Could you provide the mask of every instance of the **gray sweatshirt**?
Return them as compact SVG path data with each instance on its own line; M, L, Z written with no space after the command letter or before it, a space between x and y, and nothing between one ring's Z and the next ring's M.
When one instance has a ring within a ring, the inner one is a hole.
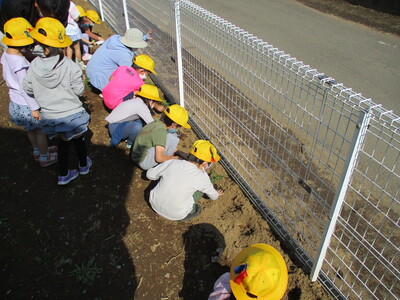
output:
M37 57L32 62L23 83L23 87L27 94L33 96L41 108L41 113L44 118L49 119L60 119L84 110L82 103L78 96L82 95L84 89L84 85L82 77L82 72L79 66L65 56L58 65L54 68L58 61L59 55L47 58Z

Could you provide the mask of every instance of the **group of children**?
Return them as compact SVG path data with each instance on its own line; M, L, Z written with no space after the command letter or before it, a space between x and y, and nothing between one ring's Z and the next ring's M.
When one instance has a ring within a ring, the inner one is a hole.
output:
M97 61L109 67L101 69L111 75L107 78L104 73L99 81L89 76L90 82L96 84L105 104L111 112L106 119L111 137L110 146L115 147L125 139L133 162L146 172L147 179L158 181L150 193L149 202L154 211L166 219L177 221L186 221L199 215L202 208L198 202L205 192L210 199L215 200L223 194L223 190L215 190L206 170L221 159L216 149L208 140L196 140L187 154L178 150L180 128L190 128L188 111L176 104L165 107L158 88L144 81L150 73L157 74L154 69L154 61L147 55L133 55L130 63L118 65L113 59L119 59L106 51L124 51L126 58L131 56L121 45L133 52L139 47L147 46L144 36L135 29L122 36L111 37L115 47L100 46L98 55L94 53L92 62ZM12 18L5 23L3 43L9 47L1 57L4 79L9 89L10 101L9 110L11 121L25 129L33 149L33 157L43 167L59 162L58 185L66 185L79 176L88 174L93 162L88 156L84 134L88 129L90 117L84 108L79 97L84 91L82 67L70 59L69 50L75 49L75 57L79 56L74 45L78 44L77 30L68 36L68 27L78 14L70 13L67 30L59 20L49 17L40 18L34 27L23 17ZM281 255L271 246L259 244L248 247L242 251L234 261L230 271L217 280L209 299L228 299L232 297L239 299L280 299L286 290L287 272L285 263ZM75 169L69 169L69 155L71 143L75 146L79 161ZM40 46L42 53L30 62L24 57L34 43ZM86 28L88 13L78 7L79 15L82 21L81 28ZM48 137L58 136L58 146L48 147ZM160 118L154 118L154 114L160 114ZM108 40L103 45L110 44Z
M9 89L10 99L9 109L11 120L17 125L24 127L28 133L28 137L33 147L33 155L43 167L48 166L58 161L59 167L58 185L65 185L80 175L88 174L92 162L87 155L86 145L83 135L87 130L90 117L83 107L79 97L84 92L84 85L82 77L82 71L78 65L64 55L64 49L72 44L72 40L65 34L65 28L57 19L45 17L38 20L34 28L25 18L13 18L5 23L3 43L9 47L3 54L1 60L3 67L3 76ZM36 42L41 48L44 54L35 58L30 64L23 54ZM79 159L77 169L68 170L69 150L71 142L75 145ZM56 136L57 134L59 138L58 148L53 147L47 148L47 136Z

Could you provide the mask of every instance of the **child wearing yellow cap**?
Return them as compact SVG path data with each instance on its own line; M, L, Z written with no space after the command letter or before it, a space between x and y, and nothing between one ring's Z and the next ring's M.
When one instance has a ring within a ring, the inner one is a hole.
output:
M154 69L154 61L149 55L137 55L133 61L132 67L126 66L124 65L120 66L113 72L107 85L103 88L102 93L104 103L109 109L113 109L123 102L134 98L134 96L143 84L149 73L157 74Z
M162 105L163 100L161 98L157 87L149 84L144 84L139 89L136 95L135 99L126 100L121 103L104 119L111 124L108 125L109 132L111 136L110 146L114 147L118 145L121 140L126 140L126 147L130 149L137 135L143 127L143 124L147 124L154 121L152 115L158 112L163 112L164 108Z
M40 107L35 98L28 95L23 88L23 81L27 74L30 64L23 54L27 46L32 45L35 41L27 34L33 29L32 26L26 19L21 17L17 18L13 18L6 22L4 28L4 35L2 42L9 46L0 59L3 66L3 77L9 90L10 101L9 106L10 119L15 125L24 127L27 133L30 142L33 148L33 155L35 160L38 160L41 166L45 167L57 162L57 155L55 147L48 148L47 135L41 130L40 115Z
M42 129L46 134L59 136L58 154L59 160L59 168L58 185L65 185L79 176L88 174L92 163L87 154L86 143L82 135L87 131L90 117L83 107L79 96L84 92L84 84L80 67L64 55L64 49L72 44L72 40L66 35L64 26L58 20L46 17L39 20L30 34L43 48L45 57L38 57L32 62L24 81L24 89L29 95L33 95L41 107ZM78 155L79 161L76 169L68 170L69 151L71 143L75 146Z
M214 290L209 296L208 300L226 300L224 299L249 300L257 299L262 300L280 300L285 294L288 282L288 273L285 261L281 254L272 246L265 244L254 244L242 250L235 258L231 265L230 272L224 274L214 283Z
M145 125L139 133L134 142L131 153L131 157L134 163L144 170L147 170L165 161L173 159L178 159L178 157L173 154L176 152L179 141L178 131L181 127L188 128L192 128L188 123L189 117L187 111L182 107L176 104L174 104L166 108L160 119Z
M99 16L96 11L92 10L85 11L80 5L75 5L79 12L79 19L77 22L82 34L81 47L82 45L82 60L86 61L90 59L92 55L90 54L89 47L96 44L96 42L100 42L97 44L101 44L104 40L101 36L92 32L92 30L94 23L101 24Z
M146 175L149 180L159 180L158 184L151 190L149 199L153 210L166 219L185 221L193 218L197 216L201 213L202 207L198 202L205 192L211 200L216 200L219 196L223 195L223 190L216 190L213 185L206 171L211 166L213 162L218 162L220 158L215 147L209 141L203 140L198 140L192 145L187 160L168 160L147 171Z

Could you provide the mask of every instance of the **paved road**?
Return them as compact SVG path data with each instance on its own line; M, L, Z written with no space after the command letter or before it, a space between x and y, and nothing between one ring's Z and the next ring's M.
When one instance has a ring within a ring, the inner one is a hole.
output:
M377 103L400 116L400 38L389 34L385 34L358 24L316 11L293 0L192 0L197 4L271 44L310 66L334 78L339 82Z

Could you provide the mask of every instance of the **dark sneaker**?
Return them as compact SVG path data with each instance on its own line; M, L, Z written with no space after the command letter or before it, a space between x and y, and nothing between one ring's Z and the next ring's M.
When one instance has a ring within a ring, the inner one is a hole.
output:
M79 172L80 175L85 175L89 173L90 168L92 165L92 161L88 156L87 158L87 165L85 167L81 167L78 162Z
M66 185L70 182L75 179L79 176L79 172L78 171L74 169L75 170L68 170L68 174L65 176L58 176L58 185Z

